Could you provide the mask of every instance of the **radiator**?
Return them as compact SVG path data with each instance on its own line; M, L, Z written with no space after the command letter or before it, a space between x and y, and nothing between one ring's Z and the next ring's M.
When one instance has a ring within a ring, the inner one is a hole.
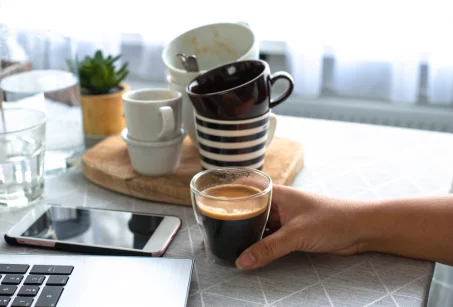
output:
M274 112L278 114L340 121L353 122L418 129L453 133L453 109L451 108L422 105L403 105L381 102L351 99L335 98L303 99L292 97L282 104L275 108Z
M317 99L306 99L295 97L293 94L289 99L274 109L273 112L277 114L342 121L351 122L356 122L380 125L393 126L453 133L453 108L449 107L440 107L425 105L401 105L378 101L351 99L336 97L324 97ZM137 78L127 81L132 89L148 87L168 87L165 83L145 81ZM277 89L273 95L277 96L282 93L285 86L284 84L277 84Z

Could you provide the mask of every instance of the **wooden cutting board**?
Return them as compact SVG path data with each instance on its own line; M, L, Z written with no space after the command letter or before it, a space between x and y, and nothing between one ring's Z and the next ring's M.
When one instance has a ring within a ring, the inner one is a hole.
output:
M83 166L83 172L86 178L94 183L111 190L138 198L158 202L191 206L191 201L189 184L193 176L201 170L198 150L192 146L189 136L184 140L183 151L180 166L173 174L167 176L155 177L144 176L134 171L131 165L126 145L121 136L117 135L105 139L86 152L82 158ZM266 152L263 171L269 175L275 184L290 185L303 166L303 146L298 142L288 139L275 137Z

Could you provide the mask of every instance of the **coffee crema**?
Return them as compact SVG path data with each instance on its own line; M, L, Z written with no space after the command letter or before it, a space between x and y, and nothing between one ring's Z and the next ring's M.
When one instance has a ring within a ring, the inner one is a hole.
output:
M209 188L203 191L204 194L217 198L215 199L211 199L205 198L202 202L198 202L198 208L203 215L220 220L241 220L250 218L260 214L266 210L266 203L261 199L254 198L241 201L237 198L246 198L257 194L261 192L259 189L249 186L237 184L227 184Z
M236 184L226 184L209 188L203 191L203 193L214 198L201 197L196 200L197 207L206 233L206 243L216 257L222 260L232 262L247 248L261 239L267 221L269 209L270 195L266 193L255 197L251 197L261 192L261 190L251 186Z

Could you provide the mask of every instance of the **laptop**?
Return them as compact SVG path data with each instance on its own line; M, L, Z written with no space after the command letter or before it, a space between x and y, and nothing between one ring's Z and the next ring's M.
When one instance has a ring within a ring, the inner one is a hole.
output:
M142 307L161 306L181 307L186 306L193 264L193 259L104 256L61 255L0 255L0 307L96 307L103 306L107 307L126 306Z

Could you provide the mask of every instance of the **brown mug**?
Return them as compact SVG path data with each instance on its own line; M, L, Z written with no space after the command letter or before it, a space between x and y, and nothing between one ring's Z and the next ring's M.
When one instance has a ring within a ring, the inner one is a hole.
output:
M267 62L260 60L243 60L229 63L212 69L198 76L189 83L186 89L188 95L195 109L197 114L208 118L220 120L234 120L255 118L264 114L284 101L291 95L294 87L294 81L290 74L283 72L277 72L271 75L269 66ZM284 79L288 81L288 86L285 92L275 99L271 98L271 89L273 84L280 79Z

